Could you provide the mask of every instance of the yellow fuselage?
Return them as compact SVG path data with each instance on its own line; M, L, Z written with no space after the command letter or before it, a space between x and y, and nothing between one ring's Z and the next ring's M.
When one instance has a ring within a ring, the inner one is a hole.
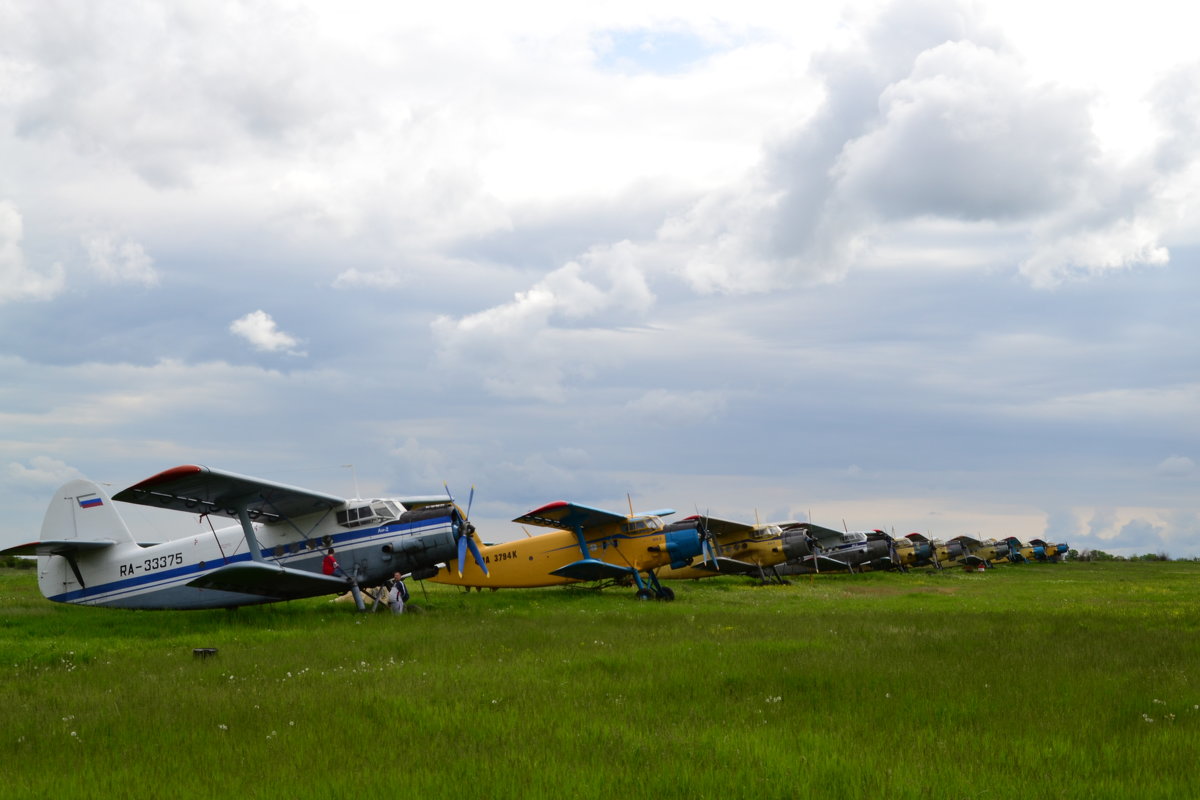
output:
M504 543L480 546L480 551L488 570L487 576L469 555L460 577L457 559L440 569L430 580L437 583L474 587L505 588L527 588L575 583L579 580L550 574L555 570L584 558L577 534L564 530L556 530L539 535ZM587 557L643 571L666 563L667 557L661 548L665 540L661 528L645 532L624 532L615 524L611 529L589 532Z
M747 537L744 533L734 536L724 537L716 536L717 552L723 557L754 564L761 568L765 568L783 563L786 559L782 545L782 535L776 535L760 538ZM697 579L722 574L709 568L703 568L701 560L696 558L696 566L687 566L679 568L662 567L656 573L660 579Z

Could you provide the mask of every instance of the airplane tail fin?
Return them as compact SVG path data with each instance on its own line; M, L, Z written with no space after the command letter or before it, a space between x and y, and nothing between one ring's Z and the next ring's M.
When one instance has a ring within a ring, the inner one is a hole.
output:
M80 479L68 482L57 490L46 511L40 534L42 541L58 541L77 540L84 542L110 541L119 544L136 541L115 507L112 500L100 486L90 481Z

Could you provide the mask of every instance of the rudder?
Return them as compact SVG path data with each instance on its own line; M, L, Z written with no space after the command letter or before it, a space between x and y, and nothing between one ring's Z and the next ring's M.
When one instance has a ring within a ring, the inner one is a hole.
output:
M85 541L111 540L117 544L136 541L123 520L115 508L112 500L100 486L90 481L78 479L66 483L57 490L46 511L40 534L42 541L76 540Z

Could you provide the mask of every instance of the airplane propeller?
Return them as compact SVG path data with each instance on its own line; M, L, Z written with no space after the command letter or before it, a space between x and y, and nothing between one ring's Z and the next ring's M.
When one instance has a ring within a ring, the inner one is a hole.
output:
M463 566L465 562L468 549L477 564L485 575L489 574L486 564L472 534L476 528L469 522L469 516L476 487L472 486L469 495L467 508L460 525L457 544L457 561L459 578L463 576ZM454 502L454 497L445 481L444 486L452 503Z
M698 528L700 535L702 552L705 563L712 563L716 571L720 572L720 567L716 557L716 552L719 552L719 546L709 528L707 514L701 517L701 522Z
M809 548L814 570L816 574L820 574L820 565L818 557L818 551L819 545L816 538L806 530L805 533L805 541Z
M696 528L700 538L701 550L703 559L702 563L712 563L715 570L720 571L719 563L715 556L720 552L720 548L708 526L708 513L701 515L697 506L696 511Z

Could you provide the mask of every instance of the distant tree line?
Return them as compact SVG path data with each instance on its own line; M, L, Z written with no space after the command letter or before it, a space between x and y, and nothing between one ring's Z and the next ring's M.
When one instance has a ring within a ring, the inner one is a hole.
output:
M1068 559L1087 562L1118 561L1200 561L1200 558L1186 558L1172 559L1166 552L1148 553L1140 555L1125 556L1111 554L1101 550L1093 549L1085 549L1079 552L1073 549L1068 552Z
M0 556L0 567L22 569L32 569L36 567L37 563L37 559L18 556L10 556Z

